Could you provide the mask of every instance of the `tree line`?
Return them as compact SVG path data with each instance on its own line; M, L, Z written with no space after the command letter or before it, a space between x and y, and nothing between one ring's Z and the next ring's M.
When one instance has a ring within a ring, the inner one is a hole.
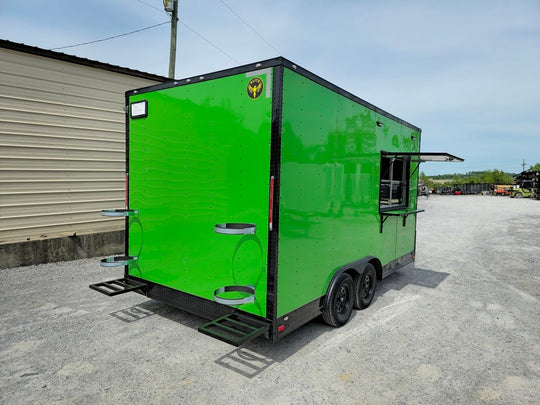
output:
M447 174L431 176L427 176L424 172L420 172L420 182L430 187L441 186L440 180L441 180L445 180L444 184L450 186L461 184L476 184L480 183L497 184L513 184L513 173L507 173L497 169L481 171L474 171L463 174ZM540 171L540 163L530 166L530 170ZM437 184L432 180L439 180Z

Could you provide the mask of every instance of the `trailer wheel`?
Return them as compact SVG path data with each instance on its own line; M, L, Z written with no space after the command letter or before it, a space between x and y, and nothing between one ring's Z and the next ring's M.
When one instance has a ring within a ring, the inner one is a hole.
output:
M355 283L355 294L354 307L357 309L363 309L368 307L373 299L376 290L377 278L376 271L374 267L371 263L368 263L362 275L358 277Z
M344 325L349 319L352 313L354 297L354 282L351 276L343 272L338 278L329 293L327 304L323 311L322 315L325 322L330 326L337 327Z

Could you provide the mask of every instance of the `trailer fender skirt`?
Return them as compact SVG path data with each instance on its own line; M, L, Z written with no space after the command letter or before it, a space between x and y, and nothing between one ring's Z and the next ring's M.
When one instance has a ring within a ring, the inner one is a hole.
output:
M233 305L242 305L248 303L253 303L255 300L255 287L250 285L246 286L226 286L218 288L214 292L214 301L218 303L232 306ZM230 292L236 292L248 294L249 295L239 298L231 298L220 296L222 294Z

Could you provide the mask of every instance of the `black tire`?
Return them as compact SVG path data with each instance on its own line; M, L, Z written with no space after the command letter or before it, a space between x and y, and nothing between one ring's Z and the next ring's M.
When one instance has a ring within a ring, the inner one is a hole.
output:
M366 267L362 275L357 278L355 284L354 307L357 309L363 309L368 307L371 303L375 294L376 287L377 283L377 278L376 271L373 265L369 263Z
M522 198L522 194L518 192L518 193L515 194L515 198Z
M323 320L329 325L335 327L343 326L350 318L353 309L354 299L354 282L351 276L343 272L337 279L332 288L328 293L327 304L323 311Z

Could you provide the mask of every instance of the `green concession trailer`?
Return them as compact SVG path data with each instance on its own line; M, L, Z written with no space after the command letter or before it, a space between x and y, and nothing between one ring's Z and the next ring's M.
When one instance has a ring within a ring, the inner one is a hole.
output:
M236 346L262 334L274 342L319 315L332 327L346 324L353 308L362 309L373 299L377 282L398 269L413 266L415 251L418 168L422 160L462 160L446 153L420 153L421 130L338 87L281 57L219 72L126 92L126 209L105 210L102 215L126 217L125 255L103 259L101 265L124 267L123 277L89 286L109 296L133 291L208 319L198 330Z

